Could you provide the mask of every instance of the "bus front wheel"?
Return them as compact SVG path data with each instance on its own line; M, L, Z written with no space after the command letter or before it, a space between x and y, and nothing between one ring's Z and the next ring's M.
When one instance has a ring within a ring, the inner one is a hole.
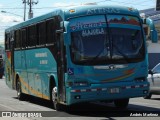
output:
M4 78L3 77L3 74L0 74L0 79Z
M146 99L150 99L152 96L152 94L150 93L142 98Z
M21 84L19 78L17 81L17 96L19 100L22 100L24 96L21 89Z
M127 107L129 102L129 98L125 99L122 99L114 100L114 103L116 107L121 108L126 108Z
M52 92L52 99L53 105L55 110L60 110L60 104L58 102L57 91L57 87L53 87Z

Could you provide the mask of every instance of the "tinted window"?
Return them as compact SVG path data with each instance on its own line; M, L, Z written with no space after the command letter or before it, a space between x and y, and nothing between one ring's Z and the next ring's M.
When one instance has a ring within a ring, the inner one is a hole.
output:
M36 36L36 25L32 25L34 26L30 26L28 29L28 46L36 46L37 41Z
M46 25L47 31L47 43L50 43L48 44L56 42L55 41L55 28L54 19L50 19L52 20L48 20L46 21L47 27Z
M21 31L22 39L22 47L25 48L26 46L26 29L22 29Z
M21 37L20 30L16 30L15 33L15 48L20 48L21 44Z
M10 34L8 33L6 34L5 35L5 49L8 50L10 49Z
M44 22L40 23L37 25L38 38L37 45L42 45L46 44L45 40L46 42L46 23Z

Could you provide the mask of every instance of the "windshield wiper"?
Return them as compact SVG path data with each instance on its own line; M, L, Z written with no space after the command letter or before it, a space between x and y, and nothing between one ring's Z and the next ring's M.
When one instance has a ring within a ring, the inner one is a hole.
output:
M112 44L119 54L120 52L120 56L121 54L123 58L124 58L127 63L129 62L128 57L115 45L112 41Z
M95 60L102 54L105 49L107 49L107 45L105 45L103 49L92 59ZM107 51L105 55L109 52Z

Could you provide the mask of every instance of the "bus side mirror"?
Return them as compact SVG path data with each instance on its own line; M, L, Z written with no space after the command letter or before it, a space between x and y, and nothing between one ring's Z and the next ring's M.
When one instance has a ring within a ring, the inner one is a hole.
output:
M152 43L157 43L158 41L158 34L154 24L153 20L149 18L145 18L142 20L143 22L144 27L145 25L144 30L144 31L146 35L150 35L150 40L151 38Z
M153 43L157 43L158 41L158 35L157 30L153 30L149 31L151 32L151 39Z
M63 33L63 29L58 29L60 30L56 30L56 34L60 34Z
M148 70L148 74L154 75L153 74L152 70Z
M64 44L67 45L71 45L71 41L70 36L67 32L64 32Z

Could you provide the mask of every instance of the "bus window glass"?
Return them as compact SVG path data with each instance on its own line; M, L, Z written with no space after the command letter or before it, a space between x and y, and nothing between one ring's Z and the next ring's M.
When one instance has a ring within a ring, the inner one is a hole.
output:
M108 15L108 19L110 35L110 39L112 44L111 45L113 50L112 53L112 59L116 59L125 58L125 59L130 58L143 58L144 54L143 43L144 45L143 40L140 23L138 18L132 16L114 15Z
M25 48L26 46L26 29L22 29L21 31L22 37L22 47Z
M75 20L75 18L72 22L71 20L70 29L72 31L71 36L72 40L71 44L72 44L71 50L74 63L75 62L79 62L81 63L89 61L95 62L93 61L94 57L96 62L96 60L100 60L102 61L107 59L108 57L109 52L108 48L109 42L107 38L107 32L106 27L105 16L90 16L86 17L78 18Z
M21 43L20 42L21 39L20 36L21 38L20 34L20 30L16 30L15 33L15 39L16 45L15 43L15 48L20 48Z
M29 33L28 38L28 46L36 46L37 41L36 36L36 25L32 25L34 26L30 26L28 29Z
M47 43L50 43L48 44L53 43L54 43L55 39L55 30L54 19L49 19L51 20L47 20L46 23L47 23L46 27L47 33L46 32L47 36L46 34L47 38Z
M5 35L5 49L8 50L10 49L10 34L8 33L6 34Z
M72 60L74 63L91 64L95 64L100 63L98 64L118 63L131 62L135 62L144 59L144 45L141 28L140 23L138 18L132 16L112 15L108 15L105 19L105 16L92 16L77 18L73 20L70 21L71 41L71 50ZM102 62L97 62L100 61ZM107 17L107 21L106 20Z
M38 25L38 40L39 40L37 44L39 45L43 45L46 44L46 24L47 23L43 22L39 24Z

